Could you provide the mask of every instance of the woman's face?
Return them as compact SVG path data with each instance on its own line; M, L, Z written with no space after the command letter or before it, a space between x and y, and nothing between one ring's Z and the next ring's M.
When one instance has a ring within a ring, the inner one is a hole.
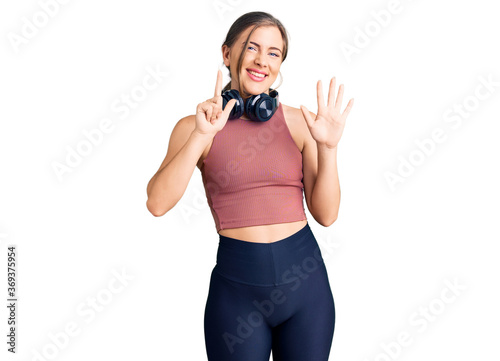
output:
M282 61L283 41L281 33L277 27L273 26L263 26L257 28L250 37L247 47L243 55L243 59L240 74L240 80L243 90L250 94L257 95L255 94L265 93L269 94L269 89L277 78ZM225 66L231 66L231 89L239 89L239 86L236 73L237 69L238 58L244 45L246 39L253 27L249 27L241 34L235 44L230 48L224 45L222 49ZM256 71L259 75L255 74Z

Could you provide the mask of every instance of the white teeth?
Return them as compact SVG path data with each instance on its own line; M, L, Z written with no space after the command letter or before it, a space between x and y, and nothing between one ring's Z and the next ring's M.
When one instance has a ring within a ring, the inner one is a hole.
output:
M250 73L255 76L262 78L266 77L265 76L265 74L256 73L256 72L248 70L249 72Z

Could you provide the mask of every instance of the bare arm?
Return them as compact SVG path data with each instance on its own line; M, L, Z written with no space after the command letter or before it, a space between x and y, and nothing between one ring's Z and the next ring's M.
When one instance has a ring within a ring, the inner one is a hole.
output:
M304 186L307 193L306 200L311 213L318 222L327 227L337 220L340 203L341 194L338 176L337 163L337 147L345 126L345 122L354 102L352 97L343 113L340 112L343 95L343 84L340 85L336 102L334 93L335 87L335 76L330 83L327 105L325 107L321 80L317 82L318 115L308 111L305 106L300 106L309 131L304 148Z
M194 128L194 122L188 122L187 118L183 118L177 124L172 132L166 157L156 174L150 180L147 187L147 191L148 199L146 205L149 211L155 216L162 216L175 206L182 197L188 185L200 156L211 140L212 136L199 133Z
M175 206L185 192L194 170L204 150L212 140L216 133L223 128L237 100L231 99L222 111L223 103L221 94L222 84L222 74L219 69L217 76L214 97L197 105L196 115L183 118L177 123L172 132L169 143L167 154L159 169L149 182L147 188L148 199L146 205L149 211L155 216L162 216Z

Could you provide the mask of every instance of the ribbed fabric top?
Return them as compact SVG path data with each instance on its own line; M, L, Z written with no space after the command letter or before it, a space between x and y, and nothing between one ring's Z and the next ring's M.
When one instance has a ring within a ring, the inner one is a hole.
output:
M265 122L259 122L243 119L228 120L223 128L214 137L210 150L201 167L202 178L209 206L218 232L222 229L290 222L306 219L303 200L303 189L302 154L293 139L285 120L281 103L272 118Z

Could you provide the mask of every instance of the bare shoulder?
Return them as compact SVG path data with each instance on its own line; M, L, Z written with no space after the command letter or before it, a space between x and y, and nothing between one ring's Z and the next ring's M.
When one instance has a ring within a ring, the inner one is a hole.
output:
M187 129L191 128L194 129L195 125L195 115L193 114L189 115L188 115L182 118L177 122L176 127L178 126L182 128L187 128Z
M191 133L195 128L195 115L188 115L178 120L171 132L169 144L172 144L177 151L181 147L186 143Z
M287 124L293 137L302 152L304 146L306 142L314 141L311 135L301 109L289 106L282 103L284 116ZM310 111L311 116L315 120L316 115Z
M183 129L181 138L183 138L182 144L185 144L193 130L196 128L196 115L192 114L185 117L179 120L177 127L178 126ZM204 150L197 161L196 166L201 170L204 160L207 156L212 144L212 140Z
M188 139L191 133L195 128L195 115L188 115L178 120L173 129L171 135L171 141L172 141L184 144Z
M304 121L302 111L301 109L286 105L282 103L284 114L286 118L291 120L295 122L304 122L305 125L305 119ZM313 114L312 112L309 113Z

